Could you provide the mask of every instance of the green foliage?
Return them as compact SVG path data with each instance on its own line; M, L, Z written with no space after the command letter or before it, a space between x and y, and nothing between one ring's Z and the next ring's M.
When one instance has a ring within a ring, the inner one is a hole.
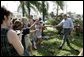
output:
M75 33L77 36L81 34L82 32L83 34L83 21L79 19L77 19L74 21L75 27ZM79 27L78 25L79 23Z
M45 46L43 47L38 47L37 52L37 54L34 54L37 56L41 54L41 56L77 56L79 53L75 51L74 50L69 48L65 42L65 44L62 50L59 50L58 47L61 43L62 41L62 39L57 37L58 36L55 32L54 34L54 31L51 32L46 30L47 32L45 33L49 33L52 34L53 33L52 37L53 35L54 37L52 39L50 35L47 34L47 36L49 36L51 38L47 40L43 40L41 46ZM75 36L74 34L73 38L74 40L73 42L71 37L70 39L71 41L70 42L71 46L75 49L80 50L83 46L83 36L82 35L80 36Z
M76 24L80 24L80 26L83 26L83 21L79 19L78 19L74 20L75 25Z
M54 26L58 24L62 21L62 16L60 15L54 19L49 19L48 22L48 26L49 24ZM62 27L57 27L56 29L58 30L58 34L61 33L62 29Z
M56 5L57 3L63 11L64 4L64 1L56 1Z
M60 21L60 19L48 19L47 22L49 25L57 25Z

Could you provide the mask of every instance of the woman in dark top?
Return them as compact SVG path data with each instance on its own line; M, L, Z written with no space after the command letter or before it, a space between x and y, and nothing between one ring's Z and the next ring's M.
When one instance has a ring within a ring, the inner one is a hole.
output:
M24 28L22 34L23 34L22 37L22 43L25 49L25 38L24 40L25 35L29 34L30 33L30 29L28 28Z
M25 49L25 38L24 40L25 35L30 34L28 33L33 32L37 30L32 30L30 31L31 28L35 25L37 21L35 22L33 23L35 24L30 25L29 23L27 28L23 28L22 32L23 30L22 35L23 33L22 38L22 42Z

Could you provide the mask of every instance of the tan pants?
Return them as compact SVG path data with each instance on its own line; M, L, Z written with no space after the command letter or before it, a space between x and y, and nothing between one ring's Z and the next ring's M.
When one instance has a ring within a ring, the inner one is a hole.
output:
M30 41L29 35L28 33L25 37L25 45L26 49L30 46L32 46L31 39Z

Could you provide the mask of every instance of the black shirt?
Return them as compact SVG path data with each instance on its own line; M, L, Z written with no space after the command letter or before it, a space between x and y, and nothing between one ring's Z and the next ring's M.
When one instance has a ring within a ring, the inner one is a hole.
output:
M25 35L30 33L30 29L28 28L24 28L22 34Z
M8 42L7 33L9 29L1 28L1 56L19 56L19 55L13 46Z
M23 34L22 37L22 43L25 49L25 38L24 40L25 35L29 34L30 33L30 29L28 28L24 28L22 34Z

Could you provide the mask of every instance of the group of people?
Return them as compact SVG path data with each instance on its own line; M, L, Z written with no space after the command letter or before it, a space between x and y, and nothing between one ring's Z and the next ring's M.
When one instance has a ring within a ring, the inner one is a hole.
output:
M1 55L4 56L29 56L33 55L32 52L33 52L33 48L35 49L39 49L36 47L41 46L42 38L42 33L44 26L42 25L45 25L41 22L41 18L35 19L33 19L31 15L29 18L30 19L28 19L24 17L23 17L20 19L17 18L11 19L12 17L11 18L12 13L3 7L1 7ZM69 46L71 47L69 40L69 38L68 40L70 34L73 29L74 28L72 19L67 17L66 13L63 17L64 19L57 25L53 27L57 27L62 26L63 30L63 41L60 47L59 48L59 49L63 49L62 48L66 41L68 45Z
M3 7L1 7L1 15L2 13L1 18L2 16L1 21L1 55L4 56L13 56L11 55L15 56L19 55L24 56L28 56L32 55L32 51L33 47L35 49L37 49L37 46L40 45L41 45L42 40L42 36L43 24L41 20L41 18L36 19L32 19L32 16L30 16L28 20L26 17L22 17L21 19L15 18L12 19L11 14L12 16L12 13ZM29 52L30 50L30 54Z

